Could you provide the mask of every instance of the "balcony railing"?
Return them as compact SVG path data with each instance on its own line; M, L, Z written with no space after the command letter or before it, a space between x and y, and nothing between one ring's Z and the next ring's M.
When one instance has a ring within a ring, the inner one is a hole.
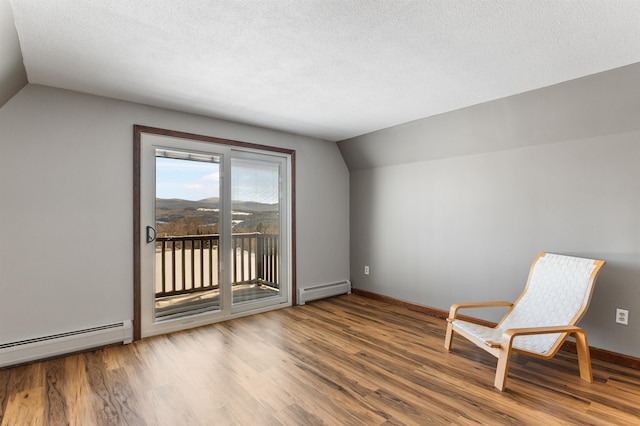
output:
M156 298L180 295L218 289L219 241L219 234L211 234L175 237L156 237ZM279 289L279 279L278 260L279 256L278 235L255 233L232 234L232 285L249 284L265 284L273 288Z

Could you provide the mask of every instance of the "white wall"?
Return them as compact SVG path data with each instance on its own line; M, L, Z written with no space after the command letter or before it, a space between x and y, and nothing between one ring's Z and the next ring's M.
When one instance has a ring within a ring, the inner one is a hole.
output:
M640 154L640 66L636 65L392 128L338 143L351 171L351 267L353 287L444 310L457 301L513 300L523 291L530 265L537 253L545 251L607 260L598 280L590 309L580 324L586 328L592 346L640 358ZM615 324L615 307L630 309L629 326ZM500 318L497 311L482 316L476 311L470 313L494 320ZM363 265L370 265L370 275L363 275Z
M297 241L297 282L299 288L314 284L334 282L349 277L349 175L339 151L334 143L213 119L35 85L27 85L0 110L0 295L0 343L109 323L132 317L133 307L133 194L133 125L138 124L287 148L296 150Z

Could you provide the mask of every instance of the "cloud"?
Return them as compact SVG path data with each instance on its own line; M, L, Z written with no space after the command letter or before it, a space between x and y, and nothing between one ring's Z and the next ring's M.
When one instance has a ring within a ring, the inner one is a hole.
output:
M183 186L184 190L192 196L200 196L200 198L204 198L215 197L219 196L219 173L212 173L199 178L196 182L186 183Z

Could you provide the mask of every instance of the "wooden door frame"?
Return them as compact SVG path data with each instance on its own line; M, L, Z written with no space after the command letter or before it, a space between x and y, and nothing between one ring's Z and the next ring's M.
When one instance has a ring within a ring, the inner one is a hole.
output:
M140 125L134 125L133 144L133 302L133 334L134 340L140 340L142 335L141 324L141 222L140 214L141 196L141 141L143 133L164 136L187 139L196 141L205 142L289 155L291 159L290 182L290 217L291 231L290 235L291 243L291 250L290 254L291 270L290 284L291 288L291 304L296 305L296 259L295 178L295 150L232 140L190 133Z

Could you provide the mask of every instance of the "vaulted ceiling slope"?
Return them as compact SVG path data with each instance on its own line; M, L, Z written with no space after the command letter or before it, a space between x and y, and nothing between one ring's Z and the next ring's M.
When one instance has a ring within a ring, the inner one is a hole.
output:
M332 141L341 140L395 125L640 62L640 0L539 0L525 1L496 0L480 1L454 0L408 1L384 0L148 0L144 1L10 0L29 82L258 125Z
M27 84L27 77L24 67L18 39L14 23L12 11L8 0L0 0L0 108L23 87Z

